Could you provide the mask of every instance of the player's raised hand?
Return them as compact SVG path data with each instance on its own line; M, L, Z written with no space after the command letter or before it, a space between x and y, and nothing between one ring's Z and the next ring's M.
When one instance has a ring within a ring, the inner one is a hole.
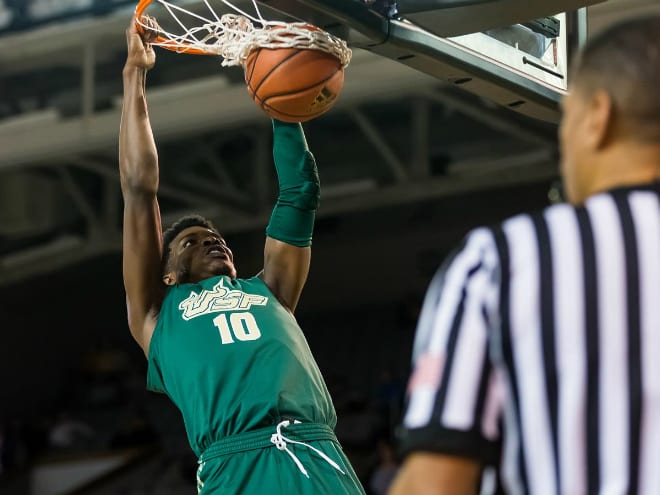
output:
M155 65L156 57L155 51L150 43L155 37L157 26L149 17L144 16L142 22L149 26L153 26L153 29L145 28L139 31L136 23L132 20L126 31L128 52L127 54L126 67L134 67L142 69L149 70Z

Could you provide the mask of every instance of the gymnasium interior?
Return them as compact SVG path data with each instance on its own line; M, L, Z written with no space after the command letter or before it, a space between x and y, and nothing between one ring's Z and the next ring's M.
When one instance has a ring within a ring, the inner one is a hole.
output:
M658 0L563 1L560 21L542 7L545 24L515 17L516 5L536 3L499 0L501 16L488 20L466 7L459 13L427 1L331 0L271 0L256 2L265 18L315 23L346 40L353 52L340 96L329 112L302 124L321 175L321 203L315 224L311 270L296 315L333 397L338 416L337 433L369 495L381 495L371 478L395 447L394 432L401 417L415 329L425 290L444 259L470 229L560 201L557 131L560 98L566 92L567 66L576 48L590 36L626 16L660 13ZM128 331L122 272L122 203L118 165L118 137L122 100L122 69L126 56L126 31L138 2L122 0L0 0L0 399L0 495L194 495L197 461L187 442L179 411L163 396L145 390L146 359ZM271 162L271 121L249 96L241 66L223 67L219 57L182 54L157 48L157 65L148 75L147 95L162 171L159 195L164 225L191 211L212 218L232 248L240 276L251 276L262 270L264 230L277 194L277 178ZM512 32L542 39L545 53L551 49L562 70L540 66L539 77L516 70L460 44L476 31L489 34L488 46L502 52L526 52L507 37ZM199 8L203 1L172 0L189 9ZM233 4L251 12L253 1L236 0Z

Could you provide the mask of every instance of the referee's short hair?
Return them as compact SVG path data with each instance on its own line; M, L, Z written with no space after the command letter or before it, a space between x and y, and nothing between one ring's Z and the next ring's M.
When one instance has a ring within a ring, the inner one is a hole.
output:
M603 30L592 38L577 57L572 68L573 87L588 94L604 89L612 99L617 116L634 129L636 137L644 141L655 141L660 139L660 92L658 88L660 77L660 16L654 15L621 22Z

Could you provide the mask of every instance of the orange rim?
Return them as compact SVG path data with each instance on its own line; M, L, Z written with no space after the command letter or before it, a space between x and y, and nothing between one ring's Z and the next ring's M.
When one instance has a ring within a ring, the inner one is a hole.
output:
M215 53L210 53L198 48L195 48L191 45L185 42L181 42L176 45L172 45L171 39L161 36L157 36L155 40L151 42L163 48L175 52L198 55L215 55ZM139 20L145 13L146 9L156 0L140 0L137 5L135 10L134 19L137 29L142 34L144 34L144 29Z

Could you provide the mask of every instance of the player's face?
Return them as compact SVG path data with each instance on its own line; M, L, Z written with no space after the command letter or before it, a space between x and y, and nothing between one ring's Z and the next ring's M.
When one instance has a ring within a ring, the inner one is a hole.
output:
M227 275L236 279L236 271L233 261L233 254L222 237L217 232L200 226L194 226L181 231L170 244L171 254L170 264L175 283L186 283L195 282L218 275Z
M565 193L568 200L574 204L580 204L584 201L585 173L588 169L590 160L588 150L584 145L586 141L584 133L584 123L585 113L587 109L582 96L576 92L571 92L562 100L562 117L559 132L561 159L560 169Z

